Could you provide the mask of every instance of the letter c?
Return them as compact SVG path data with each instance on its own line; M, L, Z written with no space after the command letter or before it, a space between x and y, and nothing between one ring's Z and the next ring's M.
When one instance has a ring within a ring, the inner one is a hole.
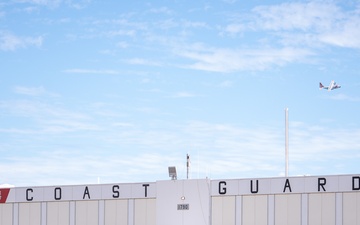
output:
M26 200L28 201L32 201L33 199L33 197L29 197L29 192L33 193L33 189L30 188L26 190Z

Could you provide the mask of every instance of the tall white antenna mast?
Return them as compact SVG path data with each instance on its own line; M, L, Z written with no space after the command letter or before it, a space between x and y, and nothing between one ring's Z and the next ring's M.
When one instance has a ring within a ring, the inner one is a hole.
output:
M285 108L285 177L288 177L289 158L289 130L288 113L288 108Z
M187 179L189 179L190 165L190 156L191 155L187 154L187 164L186 162L187 170Z

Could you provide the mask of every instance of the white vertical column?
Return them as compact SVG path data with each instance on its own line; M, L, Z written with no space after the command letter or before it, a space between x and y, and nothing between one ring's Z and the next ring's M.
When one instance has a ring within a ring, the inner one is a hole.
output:
M275 225L275 196L273 195L268 195L268 208L267 212L268 216L268 225Z
M75 201L71 201L69 204L69 221L70 219L69 224L71 225L75 225L75 220L76 212Z
M19 225L19 203L14 203L13 206L13 225Z
M301 225L308 225L308 194L302 194L301 197Z
M288 108L286 108L285 111L285 177L288 177L289 158L289 131L288 114Z
M135 217L134 212L134 199L129 199L128 202L128 225L134 225L134 215Z
M242 223L242 196L236 196L235 203L236 204L235 209L236 210L235 213L235 225L241 225Z
M336 223L334 224L338 225L342 225L343 223L343 193L336 193L335 199L336 203L335 208L336 213L335 217L336 221L335 221Z
M47 223L47 204L46 202L42 202L41 205L41 225L46 225Z
M99 214L98 221L99 219L98 224L99 225L104 225L105 221L105 201L103 200L99 200L98 207L98 216Z

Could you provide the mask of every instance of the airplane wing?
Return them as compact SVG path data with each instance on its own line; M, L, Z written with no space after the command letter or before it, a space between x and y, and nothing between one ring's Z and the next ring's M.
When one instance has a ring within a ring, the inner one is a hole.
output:
M336 89L341 88L341 86L337 84L335 83L337 82L331 81L330 85L328 86L324 86L320 81L319 86L320 90L325 89L329 91Z
M332 90L336 89L341 88L341 86L336 84L336 85L332 87Z

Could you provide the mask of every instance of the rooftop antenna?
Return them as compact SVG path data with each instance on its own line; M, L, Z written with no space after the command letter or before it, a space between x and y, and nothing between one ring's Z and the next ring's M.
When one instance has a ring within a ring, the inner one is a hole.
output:
M187 172L187 179L189 179L190 165L190 156L188 153L186 157L187 159L187 164L186 162Z
M289 130L288 113L288 108L285 108L285 177L288 177L289 158Z

